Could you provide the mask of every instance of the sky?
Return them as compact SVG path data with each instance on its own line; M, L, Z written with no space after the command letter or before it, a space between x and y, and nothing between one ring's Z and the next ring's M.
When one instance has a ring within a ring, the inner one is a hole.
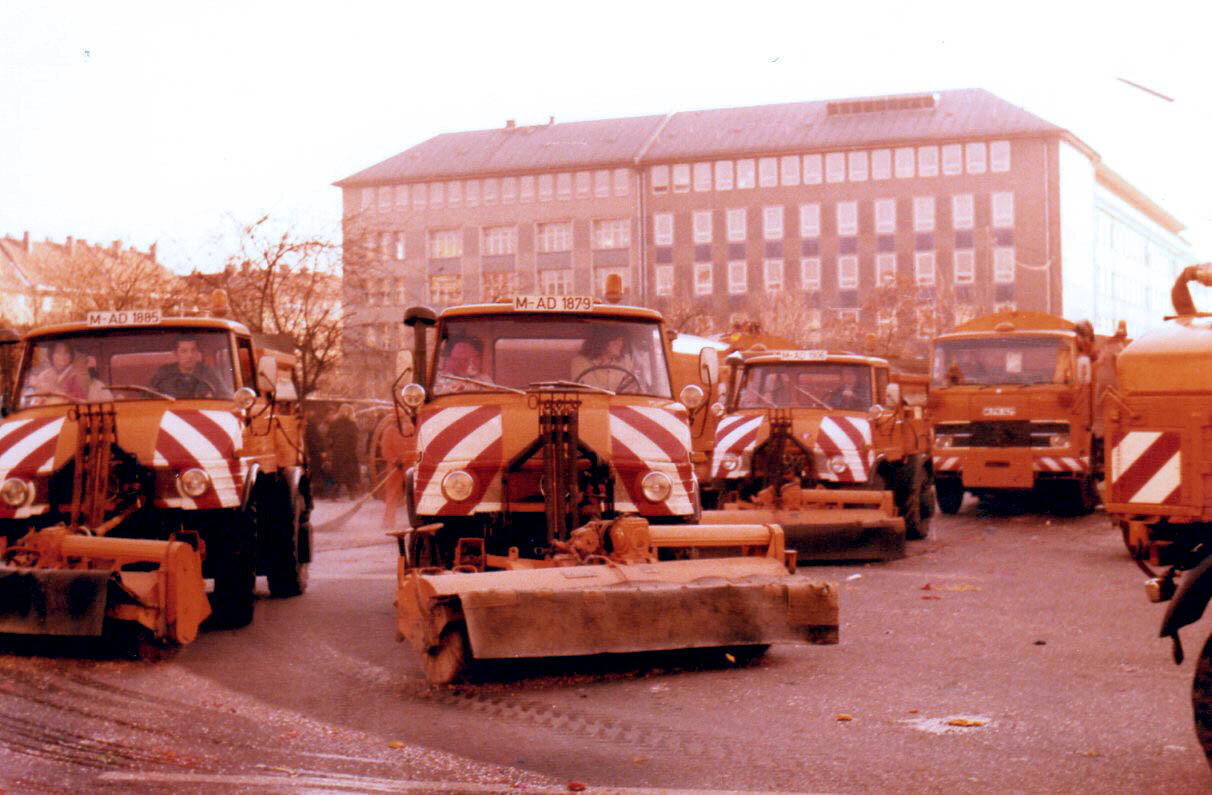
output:
M116 2L5 0L0 18L0 236L85 240L146 248L155 242L161 261L181 272L219 268L238 228L267 214L275 227L295 235L339 240L340 191L331 184L440 133L526 124L635 116L676 111L982 87L1068 130L1097 151L1105 163L1184 223L1196 256L1212 261L1212 205L1204 195L1212 180L1212 73L1206 44L1212 5L1194 2L882 2L714 2L433 2Z

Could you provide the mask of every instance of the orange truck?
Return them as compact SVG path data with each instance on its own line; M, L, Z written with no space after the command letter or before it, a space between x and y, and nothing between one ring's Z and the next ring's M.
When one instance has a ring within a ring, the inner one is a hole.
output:
M1106 513L1120 530L1136 563L1149 574L1145 592L1151 602L1168 602L1159 635L1172 638L1175 663L1181 663L1184 655L1178 631L1202 618L1212 596L1212 380L1212 314L1195 310L1188 288L1190 281L1212 287L1212 264L1191 265L1180 274L1171 291L1176 316L1168 318L1163 327L1145 333L1122 349L1116 363L1118 385L1110 390L1104 405L1109 452L1107 493L1104 502ZM1192 689L1196 735L1212 764L1212 635L1199 653Z
M931 375L928 414L933 427L934 482L940 509L951 515L959 509L965 492L981 495L1034 490L1047 491L1064 513L1079 515L1091 512L1097 501L1096 481L1102 475L1102 442L1096 435L1096 407L1092 360L1094 336L1083 332L1089 326L1041 313L1018 311L997 313L976 318L933 340L931 347Z
M253 616L255 576L265 574L273 596L293 596L305 591L313 544L309 519L312 504L293 378L294 353L278 341L253 335L243 325L221 317L166 318L155 309L92 313L86 321L43 327L7 341L18 346L17 366L4 397L0 433L0 634L94 636L131 631L137 640L180 645L194 640L204 618L225 628L247 624ZM209 594L203 578L214 580Z

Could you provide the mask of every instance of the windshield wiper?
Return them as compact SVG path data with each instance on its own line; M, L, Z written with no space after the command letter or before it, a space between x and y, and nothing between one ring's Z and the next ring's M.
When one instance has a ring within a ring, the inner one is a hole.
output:
M130 384L131 385L117 384L107 385L106 388L112 390L129 390L145 392L161 399L176 400L174 396L165 393L146 386Z
M520 395L524 395L525 391L495 383L495 382L455 375L444 375L445 378L456 381L464 382L488 388L511 392Z
M605 395L614 396L618 394L614 391L609 389L576 381L564 380L534 382L529 385L532 387L554 387L566 389L586 390Z

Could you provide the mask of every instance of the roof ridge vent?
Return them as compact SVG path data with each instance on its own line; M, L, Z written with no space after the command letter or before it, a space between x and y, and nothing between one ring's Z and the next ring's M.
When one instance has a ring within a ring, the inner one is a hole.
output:
M835 116L874 112L925 109L933 110L937 107L940 97L939 93L875 97L827 102L827 116Z

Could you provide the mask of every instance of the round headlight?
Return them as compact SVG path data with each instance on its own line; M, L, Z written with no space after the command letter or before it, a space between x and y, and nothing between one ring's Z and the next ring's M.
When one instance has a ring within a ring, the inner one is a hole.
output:
M9 478L0 485L0 497L6 505L16 508L24 505L32 496L33 491L32 484L18 478Z
M703 405L705 398L705 394L702 389L696 384L688 384L682 388L679 394L679 401L690 410L696 409Z
M650 472L642 478L640 486L645 499L651 502L662 502L668 498L672 489L672 484L668 476L661 472Z
M740 458L737 454L731 453L726 453L721 460L721 467L726 471L732 471L739 467L740 463Z
M205 471L197 468L191 468L180 473L177 477L177 489L184 496L192 498L198 497L205 493L210 485L210 477Z
M256 397L256 393L249 387L242 387L233 394L233 400L240 409L245 410L251 408L255 401Z
M1052 434L1049 439L1049 446L1053 448L1059 448L1068 447L1070 442L1069 435L1067 434Z
M710 406L710 410L712 414L718 418L724 415L725 411L725 406L719 402L715 402Z
M441 492L448 500L457 502L469 499L474 489L474 479L471 474L464 470L460 469L451 471L444 476L441 482Z
M844 457L839 455L829 458L828 465L831 471L835 474L842 474L847 468L847 464Z
M424 387L416 383L409 383L401 389L401 396L402 400L406 406L414 409L418 407L424 402L426 395Z

